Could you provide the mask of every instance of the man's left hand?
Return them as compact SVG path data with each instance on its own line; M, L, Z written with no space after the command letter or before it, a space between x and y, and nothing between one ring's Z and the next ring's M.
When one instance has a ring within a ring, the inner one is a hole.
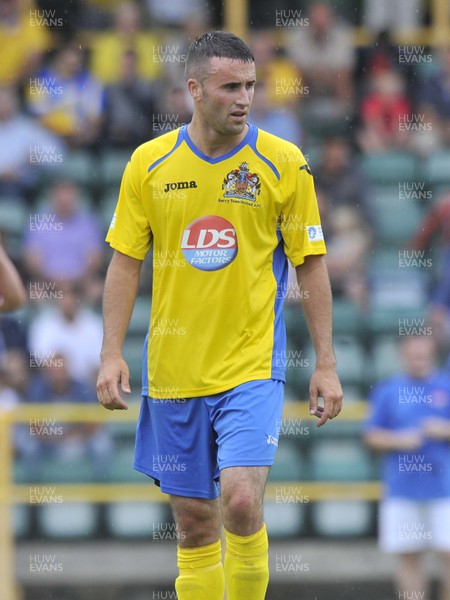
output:
M316 367L311 379L310 386L310 414L319 418L317 427L323 426L328 420L336 417L340 412L342 408L343 394L340 382L334 367ZM319 405L318 400L319 397L323 398L324 406Z

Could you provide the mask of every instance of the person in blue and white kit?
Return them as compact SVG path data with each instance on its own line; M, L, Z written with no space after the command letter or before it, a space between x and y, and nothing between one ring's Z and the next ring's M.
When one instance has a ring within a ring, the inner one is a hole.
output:
M439 553L442 568L440 600L450 600L450 378L436 367L435 343L432 336L404 337L400 347L404 372L380 383L375 387L371 396L371 411L365 426L364 438L369 447L385 453L382 474L384 488L379 511L379 542L381 550L398 555L398 560L395 579L396 598L419 598L423 600L430 600L431 596L422 554L429 549Z

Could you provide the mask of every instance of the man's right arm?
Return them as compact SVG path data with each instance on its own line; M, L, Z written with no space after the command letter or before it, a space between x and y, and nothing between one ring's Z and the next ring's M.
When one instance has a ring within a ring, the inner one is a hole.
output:
M420 448L423 442L420 431L416 430L409 430L397 431L381 428L374 428L364 432L364 440L368 447L373 450L382 452L405 451L414 451Z
M128 408L119 391L119 383L123 392L130 393L129 376L129 369L122 355L122 346L131 316L138 289L142 261L128 256L120 252L115 251L108 269L105 284L103 299L103 315L104 329L101 356L101 363L97 383L97 393L99 402L106 408L110 410L118 409L123 410Z

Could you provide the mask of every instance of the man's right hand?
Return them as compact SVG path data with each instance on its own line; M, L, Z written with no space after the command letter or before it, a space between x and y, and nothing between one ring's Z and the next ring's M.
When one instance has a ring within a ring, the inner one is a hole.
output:
M100 403L108 410L127 410L128 406L119 393L119 383L123 393L130 394L131 390L129 382L129 367L121 355L116 357L103 357L97 381L97 396Z

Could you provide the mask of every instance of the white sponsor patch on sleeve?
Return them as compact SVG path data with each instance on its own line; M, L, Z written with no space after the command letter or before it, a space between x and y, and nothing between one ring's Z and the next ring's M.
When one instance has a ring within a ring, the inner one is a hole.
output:
M319 241L323 241L324 239L322 229L323 228L319 225L313 225L309 226L306 226L309 241L312 242Z
M116 220L116 213L114 213L111 221L110 226L109 228L112 229L114 228Z

